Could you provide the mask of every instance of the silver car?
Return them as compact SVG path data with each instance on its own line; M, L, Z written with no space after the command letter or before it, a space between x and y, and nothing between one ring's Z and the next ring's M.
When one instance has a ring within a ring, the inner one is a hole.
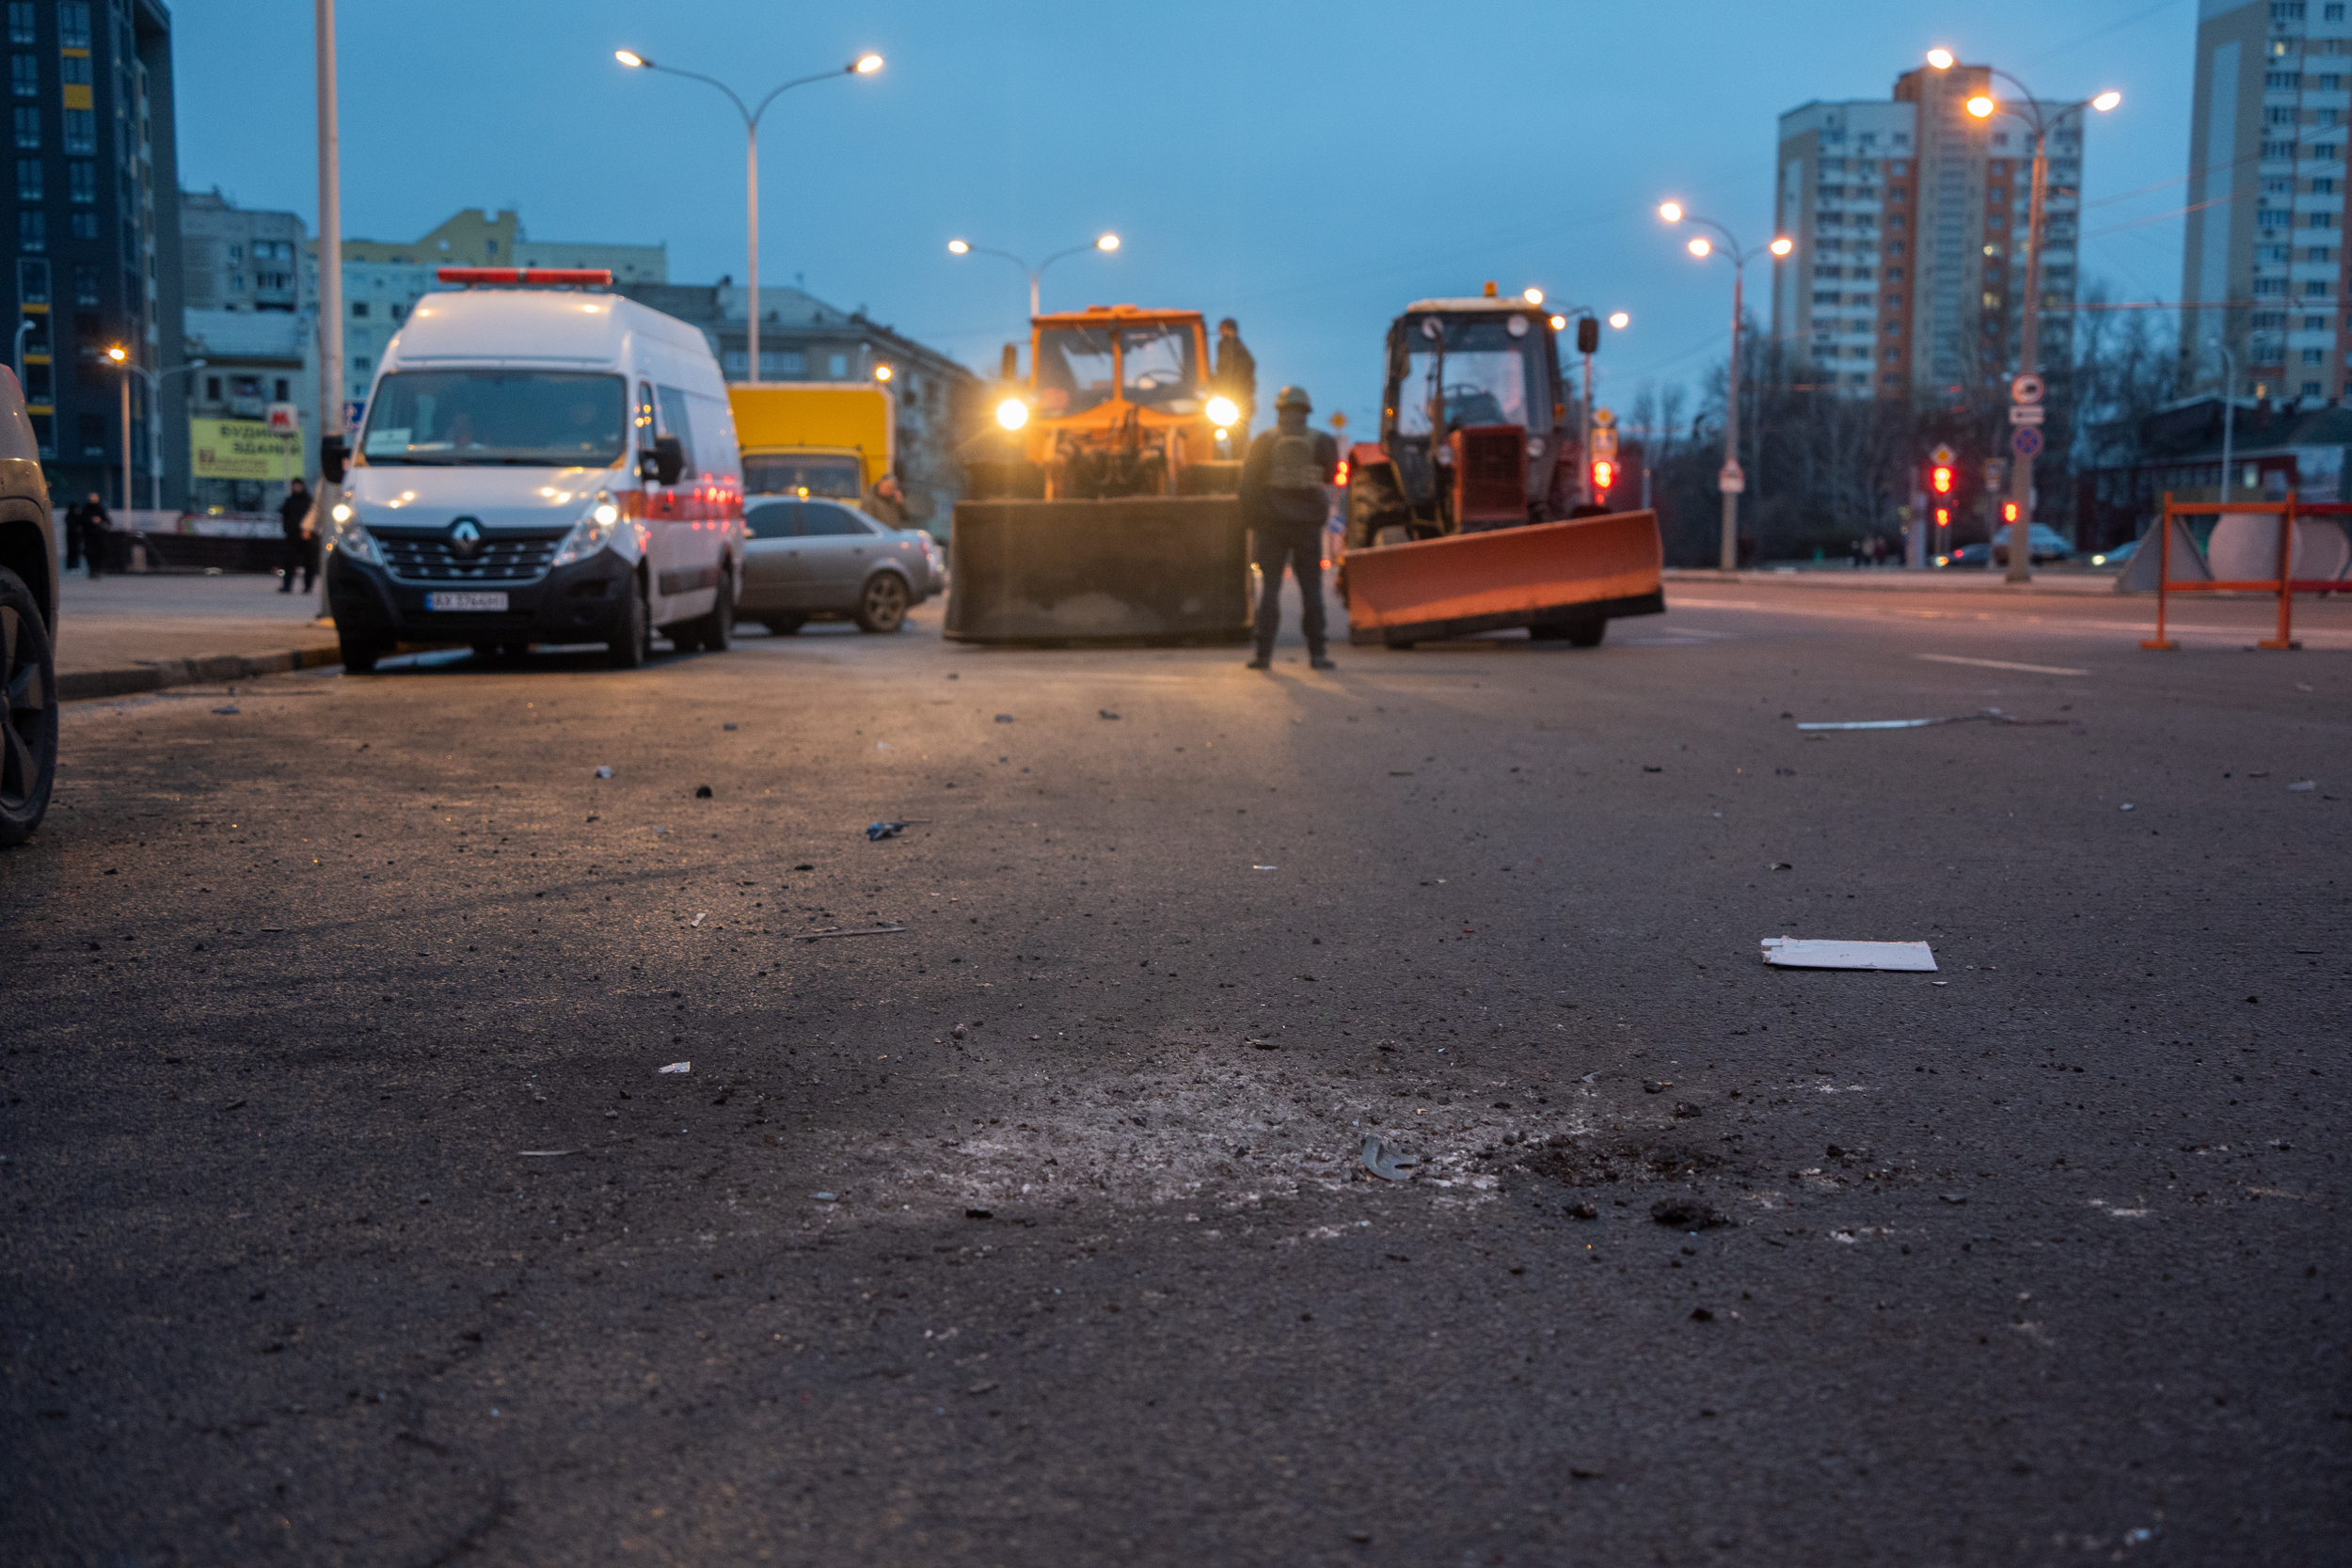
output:
M747 539L738 616L765 625L773 634L791 635L811 619L851 619L866 633L896 633L911 609L941 590L943 574L936 545L921 531L892 529L842 503L824 499L751 497L745 510Z

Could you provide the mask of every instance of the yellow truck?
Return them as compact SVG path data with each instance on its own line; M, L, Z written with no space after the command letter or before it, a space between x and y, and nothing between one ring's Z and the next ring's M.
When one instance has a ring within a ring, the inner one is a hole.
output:
M856 503L894 466L896 423L891 391L873 382L837 383L770 383L730 386L729 394L742 461L745 496L828 497Z

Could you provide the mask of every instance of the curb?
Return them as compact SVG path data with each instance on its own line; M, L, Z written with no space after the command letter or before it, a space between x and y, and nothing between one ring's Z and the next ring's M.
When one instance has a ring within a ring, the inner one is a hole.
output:
M59 674L56 680L56 700L70 702L144 693L181 686L249 678L305 669L340 665L342 654L336 645L293 649L260 655L229 655L144 663L129 668L72 672Z
M1996 595L2089 597L2130 592L2119 588L2120 578L2064 576L2054 578L2041 576L2022 589L2012 587L1997 575L1979 574L1965 575L1890 569L1883 575L1871 572L1743 570L1726 573L1717 568L1668 568L1661 574L1667 582L1711 582L1747 585L1817 588L1841 592L1949 592L1989 594Z

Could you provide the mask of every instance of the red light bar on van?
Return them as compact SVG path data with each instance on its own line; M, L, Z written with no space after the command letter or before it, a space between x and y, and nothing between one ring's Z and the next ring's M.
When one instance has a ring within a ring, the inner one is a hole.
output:
M449 266L437 269L437 277L442 283L564 286L611 286L612 275L609 269L571 268L514 268Z

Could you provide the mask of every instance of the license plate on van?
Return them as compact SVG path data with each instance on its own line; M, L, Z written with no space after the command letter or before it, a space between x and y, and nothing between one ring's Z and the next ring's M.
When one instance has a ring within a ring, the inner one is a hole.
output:
M425 595L428 611L484 612L505 612L508 609L508 594L503 592L430 592Z

